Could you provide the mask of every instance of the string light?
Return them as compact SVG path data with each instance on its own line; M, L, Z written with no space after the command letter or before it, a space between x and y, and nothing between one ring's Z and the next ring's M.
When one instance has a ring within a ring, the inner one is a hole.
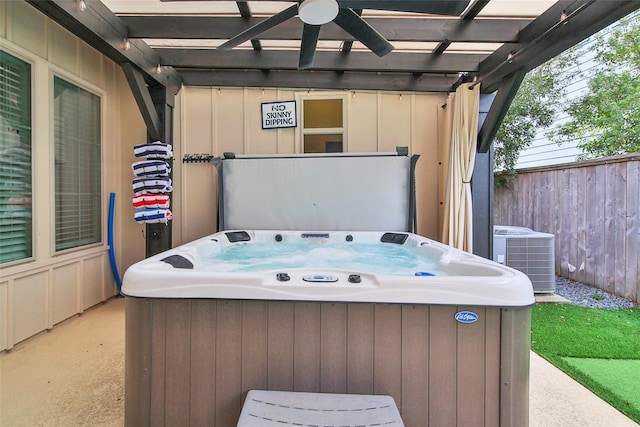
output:
M540 41L546 38L555 31L566 23L570 19L571 19L592 5L597 0L590 0L582 4L575 10L568 14L565 11L561 14L560 21L539 35L533 40L527 43L523 48L518 51L519 54L522 54L534 46L537 46ZM511 54L507 57L507 61L501 63L491 69L488 74L472 84L471 87L475 87L480 82L487 78L487 75L494 75L506 63L513 63L513 54Z
M86 11L87 6L84 0L79 0L78 5L78 9L82 12Z
M354 90L352 93L352 98L355 99L356 97L356 93Z
M124 42L124 50L126 50L126 51L130 50L131 46L130 41L127 39L125 39Z
M156 73L159 74L162 72L162 69L160 64L158 64L156 69Z

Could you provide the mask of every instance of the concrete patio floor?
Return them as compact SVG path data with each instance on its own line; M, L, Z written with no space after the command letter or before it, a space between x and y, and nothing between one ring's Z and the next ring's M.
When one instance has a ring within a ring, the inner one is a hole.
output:
M47 332L42 333L19 344L10 351L0 354L0 426L18 427L23 426L102 426L115 427L123 425L124 411L124 298L114 298L64 322ZM611 426L622 427L638 425L537 355L531 352L530 395L530 427L590 427Z

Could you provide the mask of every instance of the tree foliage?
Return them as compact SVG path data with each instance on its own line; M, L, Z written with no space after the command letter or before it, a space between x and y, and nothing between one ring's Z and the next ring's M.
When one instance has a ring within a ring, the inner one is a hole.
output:
M600 35L596 45L596 61L600 64L588 83L588 92L583 96L568 104L566 110L571 120L558 127L553 136L554 140L559 143L575 140L579 140L578 146L586 153L583 157L594 157L609 156L640 151L640 15L636 14L628 19L624 20L608 35Z
M531 71L526 75L494 139L494 169L498 173L496 177L496 185L505 185L517 176L515 166L521 151L530 146L538 130L550 127L554 122L555 117L560 108L565 95L564 85L570 68L575 62L575 55L572 50L551 60ZM564 77L560 78L561 73Z

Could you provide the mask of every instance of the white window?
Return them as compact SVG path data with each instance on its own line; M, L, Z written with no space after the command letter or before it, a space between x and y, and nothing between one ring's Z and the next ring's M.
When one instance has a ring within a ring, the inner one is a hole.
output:
M54 77L54 133L55 155L55 250L59 251L100 242L102 235L101 146L101 105L99 97L58 77Z
M345 96L327 97L323 96L318 98L302 98L302 152L307 153L321 153L342 152L346 151L346 132L345 128L346 118Z
M31 111L31 65L5 52L0 51L0 264L32 257L32 170Z

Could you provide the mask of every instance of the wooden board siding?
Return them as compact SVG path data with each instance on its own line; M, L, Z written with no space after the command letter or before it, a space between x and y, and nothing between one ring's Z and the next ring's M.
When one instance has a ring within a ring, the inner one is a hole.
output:
M530 313L525 310L504 309L501 313L500 368L500 426L519 426L523 418L527 418L529 413L528 400L519 398L524 394L528 395L529 385L529 349L522 343L530 343L531 318Z
M211 361L211 355L216 353L216 333L207 332L208 325L215 324L217 314L216 307L203 300L192 301L192 310L191 314L192 324L190 332L190 346L191 362L189 396L207 396L215 400L215 366ZM191 425L198 426L206 426L209 420L215 417L214 406L203 400L196 400L189 405L190 410L189 417ZM248 369L247 376L251 379L251 373ZM254 366L251 362L247 366ZM253 353L248 351L248 356Z
M402 336L403 350L401 363L402 369L401 377L403 392L411 396L411 399L405 399L399 403L399 409L405 419L411 419L417 425L428 425L428 413L423 402L429 402L429 391L428 382L423 379L429 376L429 328L424 327L429 324L429 309L425 306L407 306L402 308Z
M145 426L152 425L150 417L151 413L157 412L151 405L152 396L151 382L152 370L149 365L151 360L151 343L154 342L151 329L153 322L151 318L151 301L145 300L138 300L131 302L127 301L125 323L125 372L126 394L135 398L125 399L125 411L128 425L135 426ZM154 309L159 309L159 304L155 304ZM161 422L154 425L163 425L165 422ZM158 354L157 359L161 358L162 354ZM155 389L163 390L164 386Z
M177 131L174 140L174 156L177 160L187 154L201 153L222 156L224 152L251 155L302 153L302 122L296 128L261 129L260 104L266 102L297 100L297 113L302 114L304 100L333 99L344 100L344 152L358 153L396 151L396 146L407 146L410 154L422 155L416 165L416 193L418 234L438 240L441 232L442 219L439 215L440 206L439 189L447 173L439 163L439 150L447 145L443 141L440 146L440 129L445 127L443 123L438 123L438 115L447 99L446 94L420 93L404 93L402 99L397 94L375 91L358 91L356 98L342 91L246 88L185 87L177 95L176 122ZM174 228L172 242L176 246L215 232L217 197L215 170L210 164L175 162L173 175L174 185L172 208Z
M625 249L626 251L624 257L626 261L624 279L625 282L623 286L626 292L633 290L635 285L636 299L637 302L639 298L640 290L636 287L640 287L640 237L640 208L634 212L633 207L640 207L640 162L635 162L627 165L627 179L626 194L627 202L625 230L626 234L625 238L627 243Z
M555 234L556 274L608 291L639 302L640 288L640 257L639 253L640 229L640 158L637 154L521 171L517 180L506 189L496 188L494 196L494 224L524 226L537 231Z
M252 389L368 394L390 394L394 399L407 427L451 425L466 426L497 426L502 416L501 407L516 409L504 426L526 426L528 422L528 360L521 357L529 351L527 325L506 325L500 308L434 306L418 305L176 299L152 299L126 298L126 321L125 425L130 426L165 425L229 427L236 424L247 392ZM477 313L480 319L471 325L455 322L454 313L467 308ZM529 319L530 308L507 311L520 313L505 318ZM501 393L501 375L509 374L510 391ZM504 367L504 359L515 360L517 366ZM508 342L503 342L502 329L509 330Z
M295 304L294 309L294 315L293 332L295 337L306 336L306 340L295 339L293 351L294 359L293 363L294 377L293 391L319 390L320 386L320 353L321 349L320 328L320 318L321 308L319 304L300 302Z
M374 387L374 313L370 306L365 304L349 304L347 312L347 377L348 393L363 394L374 394Z
M50 330L57 324L117 294L117 289L110 270L106 234L103 235L102 245L92 245L58 253L53 251L55 234L54 205L51 200L51 181L54 176L54 147L49 137L54 131L52 110L53 74L101 97L102 177L103 200L107 199L111 191L118 193L115 209L116 228L114 237L119 268L122 273L134 260L138 260L144 252L144 239L130 239L123 245L124 236L140 236L140 226L132 220L133 208L126 200L126 190L131 191L131 180L121 172L131 168L130 147L146 139L145 126L120 66L95 50L26 2L22 1L0 1L0 14L0 43L3 51L30 64L31 81L32 139L31 143L33 176L32 189L33 258L0 265L0 351L13 348L15 344L45 330ZM104 207L103 225L106 222L106 201Z

